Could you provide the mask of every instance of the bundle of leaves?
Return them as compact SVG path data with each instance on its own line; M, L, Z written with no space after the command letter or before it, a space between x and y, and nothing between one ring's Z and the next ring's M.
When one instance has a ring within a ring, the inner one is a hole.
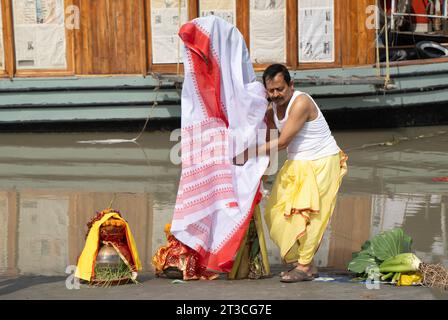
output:
M359 277L364 279L378 277L384 281L388 281L394 284L401 285L408 285L414 282L431 287L439 287L444 289L448 289L448 271L442 265L434 265L423 263L416 255L411 252L412 238L404 233L400 227L393 230L382 232L363 244L360 251L352 254L352 259L348 266L348 270L357 273Z
M132 274L132 271L130 267L122 261L118 266L95 266L95 277L91 284L103 287L109 287L114 285L118 285L125 284L131 282L137 283Z

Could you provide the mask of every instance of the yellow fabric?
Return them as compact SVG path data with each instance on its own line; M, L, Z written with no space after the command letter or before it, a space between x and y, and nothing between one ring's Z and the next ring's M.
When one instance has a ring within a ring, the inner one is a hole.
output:
M282 259L287 263L298 261L301 264L308 264L312 262L313 257L317 250L335 206L338 191L343 177L347 171L346 161L348 157L341 151L339 154L312 161L308 160L287 160L278 174L265 210L265 219L272 239L280 249Z
M99 232L100 226L110 218L114 218L118 219L122 221L126 224L126 234L128 241L128 245L134 261L136 270L141 270L141 263L138 254L136 245L128 224L118 213L113 212L103 215L101 220L95 222L92 226L90 230L83 250L79 258L76 271L75 276L79 278L87 281L91 281L94 274L94 269L96 258L99 248Z
M417 284L421 284L423 277L420 273L416 272L412 273L406 274L401 274L399 279L397 283L397 286L409 286Z

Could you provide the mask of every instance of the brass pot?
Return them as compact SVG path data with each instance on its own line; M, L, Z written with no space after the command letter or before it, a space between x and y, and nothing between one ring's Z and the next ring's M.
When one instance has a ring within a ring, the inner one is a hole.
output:
M120 265L121 259L118 253L112 245L106 244L101 247L101 248L98 253L96 261L96 266L101 267L111 267L116 268Z

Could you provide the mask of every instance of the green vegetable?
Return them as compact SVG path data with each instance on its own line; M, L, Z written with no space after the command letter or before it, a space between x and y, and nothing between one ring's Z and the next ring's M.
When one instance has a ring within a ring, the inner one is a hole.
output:
M377 235L363 244L360 252L356 252L352 254L352 259L348 266L348 270L365 276L366 268L369 267L379 266L382 262L399 254L411 251L412 240L410 236L406 235L400 227L392 230L383 232Z
M395 273L391 281L394 285L399 279L401 275L401 274L402 273L398 272L396 273Z
M384 261L397 255L402 253L406 253L411 252L411 247L412 241L411 237L405 234L401 228L395 228L395 229L381 233L374 237L371 241L370 251L372 255L380 261Z
M382 281L383 279L383 281L388 279L394 275L394 274L395 273L391 272L387 274L382 276L381 279Z
M399 254L393 257L386 260L380 264L379 268L381 273L396 272L409 272L418 271L421 261L418 257L411 253L402 253L404 254Z
M361 274L365 273L366 269L369 267L379 266L378 265L374 257L372 257L369 253L365 252L361 252L350 262L348 266L348 270L349 270L356 273Z
M421 275L422 279L422 285L429 287L439 287L448 290L448 270L442 265L427 264L423 262L411 252L411 247L412 241L411 237L405 234L401 228L396 228L379 234L363 244L361 251L352 253L352 259L348 265L348 270L357 273L359 278L365 279L372 278L372 271L375 276L379 271L382 281L390 279L391 283L399 285L402 273L407 276L412 273Z

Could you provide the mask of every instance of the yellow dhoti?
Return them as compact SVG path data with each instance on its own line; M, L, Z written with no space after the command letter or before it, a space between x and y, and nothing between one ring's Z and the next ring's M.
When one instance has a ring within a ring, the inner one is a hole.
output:
M296 262L305 265L311 263L314 256L319 246L335 206L338 191L343 177L347 171L346 161L348 157L341 151L341 153L316 160L287 160L280 171L275 182L265 210L265 218L271 238L280 249L282 259L287 263Z

